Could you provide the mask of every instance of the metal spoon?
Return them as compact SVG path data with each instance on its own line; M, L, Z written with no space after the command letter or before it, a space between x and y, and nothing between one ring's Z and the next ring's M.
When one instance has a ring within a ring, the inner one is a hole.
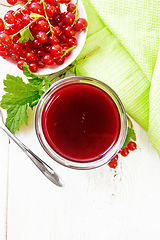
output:
M21 148L24 152L33 162L38 168L51 182L60 187L62 187L64 185L62 180L61 179L51 167L50 167L43 161L37 156L27 147L14 135L12 134L4 124L3 122L3 118L1 108L0 110L0 128L6 133L7 133L10 138Z

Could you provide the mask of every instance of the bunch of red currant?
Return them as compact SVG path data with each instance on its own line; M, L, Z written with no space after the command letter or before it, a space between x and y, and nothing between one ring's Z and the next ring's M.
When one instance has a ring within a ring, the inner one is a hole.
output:
M41 68L55 64L59 65L63 64L66 58L70 55L72 51L77 45L76 32L78 32L86 29L88 24L87 20L78 16L78 8L77 10L78 1L74 4L69 1L71 0L29 0L27 1L23 0L21 3L21 7L14 11L10 10L4 15L4 19L0 19L0 56L10 59L16 63L19 68L23 70L22 66L25 61L28 64L31 71L36 73L40 67ZM6 0L9 4L13 5L17 4L17 0ZM66 10L62 12L62 5L65 5Z
M123 157L127 157L130 151L135 151L133 150L137 149L137 145L136 142L132 141L130 141L125 148L124 148L119 151L119 155L120 153ZM108 164L109 167L112 168L116 168L118 164L118 157L119 159L118 153Z

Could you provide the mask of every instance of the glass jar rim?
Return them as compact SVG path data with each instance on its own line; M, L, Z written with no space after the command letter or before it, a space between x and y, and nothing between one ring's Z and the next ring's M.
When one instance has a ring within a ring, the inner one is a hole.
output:
M105 83L101 81L94 78L82 76L70 76L72 77L68 77L55 81L45 93L43 94L38 103L35 112L35 129L37 137L42 147L51 158L61 164L67 167L77 169L91 169L96 168L108 163L119 151L122 147L126 138L127 132L127 119L125 111L122 103L120 99L113 89L111 88ZM96 86L103 90L110 96L117 107L120 115L120 131L118 139L114 145L109 149L108 149L102 157L88 162L79 162L73 161L64 157L60 154L55 151L49 144L45 138L43 133L41 121L42 114L44 107L51 95L59 89L66 85L72 84L74 83L88 83L92 85Z

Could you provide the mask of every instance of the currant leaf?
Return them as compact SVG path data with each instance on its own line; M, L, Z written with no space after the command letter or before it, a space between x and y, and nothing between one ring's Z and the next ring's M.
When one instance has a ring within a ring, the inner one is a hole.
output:
M15 131L18 130L19 130L21 125L22 125L22 121L23 122L27 125L28 125L28 121L27 108L27 104L23 105L16 105L10 106L7 110L7 116L5 124L8 129L13 133L17 132Z
M21 38L18 39L20 40L17 40L21 43L24 43L30 40L33 41L34 39L34 38L29 29L30 28L26 28L21 31L20 32Z
M22 78L18 77L15 77L9 74L6 75L6 80L3 81L5 87L4 89L6 93L6 94L2 96L1 105L1 107L6 109L11 106L16 105L21 105L21 106L28 103L30 104L35 100L39 99L41 97L42 93L41 89L36 86L23 82Z
M131 139L135 141L136 141L136 136L135 132L132 128L128 127L127 131L127 135L124 143L122 149L124 149L130 141Z
M32 85L38 86L38 87L42 89L43 85L44 82L44 87L46 91L50 86L51 84L49 79L46 78L48 77L37 75L35 74L30 71L29 67L26 62L24 62L23 67L24 70L23 73L27 78L29 83ZM43 92L42 93L43 95Z
M35 20L39 19L40 18L44 18L44 16L37 13L35 13L31 12L30 17L34 19Z

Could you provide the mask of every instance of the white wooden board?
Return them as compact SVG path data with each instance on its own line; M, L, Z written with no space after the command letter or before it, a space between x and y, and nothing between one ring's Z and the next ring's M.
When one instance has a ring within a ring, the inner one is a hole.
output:
M34 165L30 160L14 142L10 141L3 131L0 129L0 237L1 240L60 240L95 240L99 239L104 240L143 240L160 239L160 161L158 154L152 146L148 138L147 134L137 123L133 121L137 137L138 148L126 158L120 158L118 167L114 170L109 168L107 165L90 171L82 171L69 169L62 166L52 160L42 149L36 137L34 129L34 112L29 111L29 126L23 126L16 136L52 167L53 167L65 182L65 187L59 188L51 183ZM6 68L0 59L0 97L2 96L3 80L8 72L16 76L20 74L19 69L15 72L11 69Z

